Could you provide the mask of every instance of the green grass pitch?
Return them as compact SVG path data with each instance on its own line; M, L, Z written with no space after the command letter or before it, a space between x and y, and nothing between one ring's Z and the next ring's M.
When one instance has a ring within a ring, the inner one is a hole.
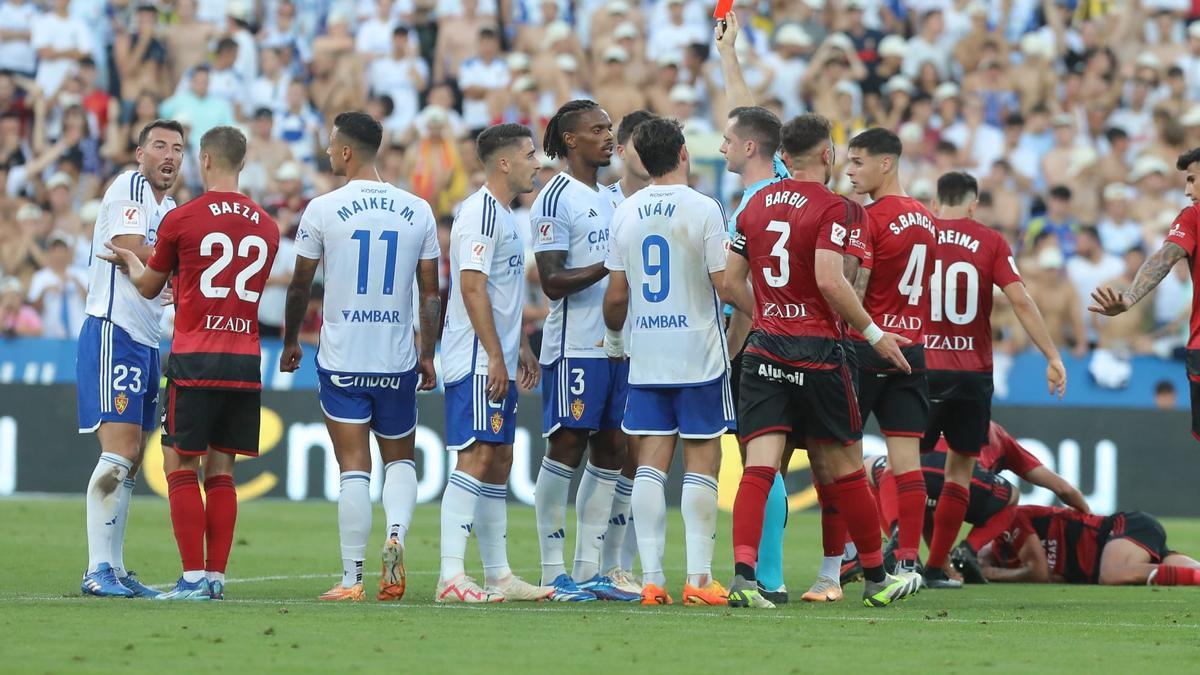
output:
M861 584L849 585L847 602L818 606L794 603L773 611L619 605L508 604L488 607L440 607L432 604L438 557L438 513L436 505L418 507L408 541L409 592L402 603L326 604L314 599L336 581L340 569L334 504L257 501L242 504L224 603L181 604L79 597L78 584L86 560L83 499L0 499L0 673L267 673L389 672L394 673L748 673L871 672L1022 673L1195 672L1200 665L1200 588L1114 588L1023 585L972 587L959 591L927 591L897 606L871 610L860 605ZM149 583L168 586L180 573L165 500L139 497L132 506L126 560ZM819 560L819 523L812 512L792 515L787 538L787 579L797 598L812 580ZM533 509L515 506L509 510L509 553L518 573L535 581L538 560ZM669 530L667 570L676 599L683 580L683 528L675 511ZM1166 525L1173 548L1200 554L1200 521L1168 520ZM729 519L723 513L715 570L722 581L730 576ZM377 507L372 548L381 545L383 518ZM472 544L467 567L478 575L478 558ZM376 583L377 563L368 559L368 585Z

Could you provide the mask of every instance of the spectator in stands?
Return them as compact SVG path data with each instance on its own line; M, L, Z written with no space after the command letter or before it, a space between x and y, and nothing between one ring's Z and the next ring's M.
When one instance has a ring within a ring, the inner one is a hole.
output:
M1116 317L1106 317L1088 312L1089 329L1095 331L1097 347L1122 354L1153 354L1153 339L1149 331L1151 322L1149 312L1152 303L1143 303ZM1105 285L1116 284L1123 288L1131 285L1146 256L1141 248L1134 248L1126 252L1118 274L1101 282ZM1081 235L1081 245L1085 238Z
M295 160L307 165L313 165L321 140L319 136L322 126L321 120L309 103L307 89L303 81L293 80L288 83L285 108L275 118L273 127L275 136L287 143Z
M199 148L200 138L211 128L224 125L232 125L235 121L233 110L229 100L212 95L209 90L211 71L208 65L201 65L194 68L190 74L187 88L164 101L160 109L160 115L165 118L178 118L184 111L190 122L190 133L188 140L191 148Z
M1161 410L1175 410L1178 406L1178 396L1175 386L1168 380L1160 380L1155 384L1154 391L1154 404L1156 409Z
M22 0L4 0L0 7L0 70L20 74L27 77L34 77L37 56L31 47L31 31L38 12L37 8L33 3Z
M410 127L419 111L419 93L425 89L429 76L429 71L424 61L418 57L415 47L410 40L408 28L399 25L392 33L388 51L384 55L375 57L368 67L367 80L369 91L374 95L386 95L391 98L393 106L392 114L382 122L387 131L402 132Z
M470 58L478 54L482 48L481 31L486 28L496 37L496 23L493 17L483 16L479 11L479 0L461 0L462 12L456 15L440 16L438 22L436 53L433 66L433 80L438 82L461 77L460 68Z
M18 337L36 337L42 334L42 324L37 312L31 307L23 303L22 292L23 285L19 279L12 277L0 278L0 335L7 338Z
M282 337L287 290L294 270L296 257L293 227L294 216L288 216L281 218L275 217L280 233L279 247L259 303L258 317L260 336L272 338Z
M628 80L623 66L629 62L630 56L624 48L614 45L606 50L603 55L603 67L596 81L594 88L596 99L609 114L615 126L626 114L646 107L647 101L645 95L637 84Z
M1041 311L1046 322L1048 332L1058 345L1070 345L1074 356L1082 356L1087 353L1088 345L1083 317L1083 309L1077 291L1063 270L1065 259L1054 235L1048 233L1038 238L1034 245L1034 252L1027 259L1022 275L1027 283L1030 294Z
M1076 234L1080 226L1072 211L1072 194L1070 189L1063 185L1056 185L1050 189L1044 214L1033 219L1025 227L1025 246L1031 246L1044 231L1053 234L1057 240L1060 249L1065 256L1074 255Z
M245 159L245 165L240 176L241 185L246 188L253 197L262 201L267 195L277 194L278 188L274 176L275 170L293 161L291 147L273 134L273 114L270 108L260 107L254 113L250 123L250 131Z
M139 5L134 15L130 31L123 30L117 35L113 44L113 55L120 83L120 93L123 98L131 98L141 91L150 91L162 96L172 93L172 86L176 81L168 78L167 55L166 47L158 38L158 10L153 4Z
M1086 311L1092 292L1109 281L1120 278L1126 271L1126 264L1118 257L1106 251L1102 246L1100 236L1096 228L1088 226L1078 228L1075 253L1066 262L1067 275L1079 296L1081 316L1086 320L1097 315ZM1088 339L1090 343L1096 342L1097 337L1094 325L1088 325ZM1128 283L1117 287L1128 288ZM1132 275L1128 281L1132 283ZM1132 269L1136 273L1137 267Z
M467 187L467 173L458 149L449 132L447 115L441 108L431 106L421 113L426 131L407 152L410 181L413 193L430 203L437 217L452 215L456 204L465 195Z
M486 127L499 111L501 102L496 101L498 95L506 94L510 84L510 76L506 60L499 57L500 46L499 37L493 28L485 28L478 33L478 56L463 61L457 80L463 96L463 119L472 135L476 135Z
M1180 204L1167 198L1168 177L1171 172L1168 164L1160 158L1150 155L1143 155L1136 160L1128 178L1137 190L1138 197L1131 206L1130 213L1134 220L1144 224L1157 220L1161 214L1168 211L1178 212Z
M50 235L46 255L46 266L34 274L29 285L28 302L40 316L43 337L55 339L72 339L77 338L85 316L84 309L87 291L87 277L84 270L71 265L73 256L73 239L65 234L56 232Z
M216 52L211 65L209 91L213 97L224 99L232 106L236 104L241 107L241 112L247 115L255 109L249 106L245 99L245 92L250 83L244 80L241 74L236 67L239 51L239 44L231 38L226 37L221 39L217 44Z
M1104 188L1103 195L1104 213L1097 226L1104 249L1113 255L1122 255L1130 249L1141 247L1143 243L1140 225L1129 217L1129 207L1133 190L1123 183L1111 183Z
M51 11L36 16L32 24L30 42L38 57L36 81L44 96L51 97L57 93L62 83L80 59L91 54L93 47L92 30L70 14L70 0L53 0Z

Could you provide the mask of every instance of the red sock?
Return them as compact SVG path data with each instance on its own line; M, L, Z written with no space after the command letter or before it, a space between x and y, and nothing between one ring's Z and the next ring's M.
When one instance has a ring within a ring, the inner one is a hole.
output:
M860 561L864 568L882 567L881 543L878 526L878 517L864 470L860 469L841 478L824 488L829 496L832 508L839 514L858 550Z
M232 543L237 514L237 495L232 475L222 474L207 478L205 482L207 526L206 531L206 543L207 559L204 570L221 573L225 572Z
M842 556L845 549L845 544L850 541L845 521L840 513L831 502L830 486L815 485L819 502L821 506L821 516L823 555L827 557Z
M196 472L185 470L168 473L170 515L184 571L204 571L204 541L206 526L206 517Z
M882 472L880 476L878 485L874 491L877 502L877 507L879 512L881 529L890 534L893 524L897 522L899 518L897 489L894 475L890 469Z
M924 523L924 519L927 495L922 471L918 469L904 474L896 475L895 480L897 489L899 522L899 539L896 555L897 560L913 561L917 560Z
M1156 569L1151 580L1151 585L1166 586L1200 586L1200 569L1160 564Z
M733 509L733 544L735 564L743 564L752 568L756 566L759 543L761 539L766 501L777 472L772 466L750 466L745 468L735 498Z
M940 568L944 566L950 550L956 540L964 519L969 504L969 493L967 488L949 481L945 481L934 514L933 534L929 546L929 555L925 565L935 568Z
M967 536L966 540L973 550L977 553L986 545L1001 535L1009 526L1015 513L1015 506L1007 506L987 520L984 524L974 527Z

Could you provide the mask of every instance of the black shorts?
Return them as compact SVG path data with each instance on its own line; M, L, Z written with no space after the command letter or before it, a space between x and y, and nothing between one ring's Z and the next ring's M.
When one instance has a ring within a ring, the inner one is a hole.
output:
M969 501L964 521L976 526L982 525L1010 504L1016 488L1013 484L997 474L985 471L977 466L973 471L969 489ZM944 483L944 468L947 454L939 452L930 452L921 456L922 471L927 493L927 512L926 521L931 522L932 515L937 505Z
M843 363L829 370L803 369L782 364L756 354L745 354L742 359L740 398L738 402L738 437L744 442L766 433L782 432L787 434L793 446L797 441L851 444L862 439L861 421L847 367Z
M203 455L209 448L232 454L259 456L260 406L261 392L257 390L241 390L184 388L167 381L167 402L162 413L162 448L172 448L181 455Z
M924 346L920 345L905 346L902 351L913 371L910 375L897 370L891 364L878 355L868 343L860 341L854 345L859 363L858 392L859 407L864 417L874 414L884 436L923 438L928 427L929 411L929 389L925 366Z
M933 449L943 434L951 449L961 454L978 457L983 447L987 444L991 417L991 402L994 385L991 373L947 371L932 370L927 373L930 396L929 423L920 448L924 453Z
M1112 526L1107 540L1126 539L1131 541L1146 550L1151 555L1151 563L1156 564L1161 563L1164 558L1175 552L1168 548L1165 530L1159 521L1152 515L1139 511L1115 513L1111 518Z
M1200 442L1200 350L1193 350L1189 349L1186 353L1186 367L1189 383L1191 411L1192 436Z

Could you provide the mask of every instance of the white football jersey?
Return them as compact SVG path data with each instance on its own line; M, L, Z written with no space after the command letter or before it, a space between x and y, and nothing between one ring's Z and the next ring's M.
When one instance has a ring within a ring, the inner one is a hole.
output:
M166 195L161 203L156 200L148 180L136 169L119 174L104 193L94 229L88 275L88 291L85 309L87 314L108 320L125 330L138 343L158 348L161 336L160 323L164 309L158 298L146 299L114 265L96 258L96 254L109 252L103 245L115 237L125 235L139 235L145 237L145 243L152 246L156 243L158 229L164 217L176 205L172 197Z
M453 384L473 374L486 375L489 361L468 316L461 292L461 271L472 270L487 274L487 293L492 306L494 321L510 379L516 378L522 331L522 314L525 291L524 259L525 247L512 213L493 196L485 185L464 201L452 227L450 246L450 289L441 349L445 383Z
M619 179L618 181L610 185L606 188L610 194L612 194L616 204L618 205L626 199Z
M577 269L604 262L608 252L610 225L617 202L610 191L603 187L590 187L564 172L554 177L539 194L530 209L534 252L566 251L565 269ZM544 323L540 362L545 365L551 365L563 357L606 358L603 349L597 346L604 337L603 301L608 282L606 277L590 286L558 300L551 300L549 313Z
M611 270L625 271L630 288L627 326L632 333L626 347L630 355L629 384L648 386L686 386L711 382L724 375L729 364L722 326L721 306L709 273L725 270L727 236L722 208L711 198L683 185L650 186L623 201L617 208L612 227L612 239L606 266Z
M414 336L413 294L419 260L440 258L435 218L429 205L420 198L387 183L355 179L344 186L312 200L305 209L296 237L296 255L313 260L323 260L325 286L323 320L316 363L319 369L339 373L368 374L396 374L414 369L417 358Z

